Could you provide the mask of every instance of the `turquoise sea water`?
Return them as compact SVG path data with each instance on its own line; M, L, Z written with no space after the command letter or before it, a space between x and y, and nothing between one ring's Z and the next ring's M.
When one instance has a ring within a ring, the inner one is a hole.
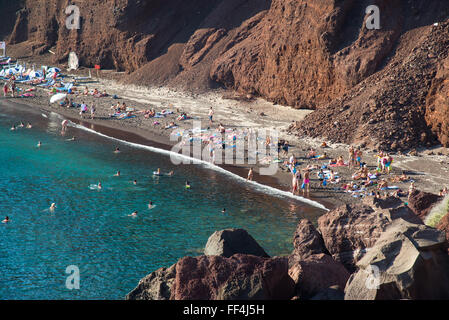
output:
M0 299L121 299L136 286L141 278L160 267L173 265L180 257L200 255L209 236L216 230L227 228L244 228L272 255L288 254L292 249L291 240L298 220L303 217L314 218L323 211L305 205L293 199L278 197L256 191L250 186L224 174L195 165L173 166L168 156L135 148L70 127L64 137L60 133L61 119L55 114L43 115L0 105L0 208L1 220L7 215L12 219L9 224L0 224ZM66 289L66 266L76 265L80 271L80 290ZM21 121L34 123L32 129L23 128L12 132L8 129ZM174 177L154 177L152 172L160 167L163 172L175 171ZM104 187L101 191L89 187L100 181ZM58 206L53 213L47 209L53 201ZM150 199L157 206L150 210L146 207ZM184 184L188 179L193 187L186 191ZM118 145L122 152L114 155L113 150ZM127 216L135 210L139 211L137 217ZM113 177L116 170L121 170L121 177ZM35 147L38 141L42 142L42 148ZM77 141L66 141L74 135ZM222 208L226 208L227 214L221 214ZM137 185L131 183L136 178Z

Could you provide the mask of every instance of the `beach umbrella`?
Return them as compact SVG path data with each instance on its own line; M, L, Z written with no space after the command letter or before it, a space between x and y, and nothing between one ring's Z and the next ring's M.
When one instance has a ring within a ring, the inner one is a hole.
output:
M50 103L54 103L63 99L68 95L63 93L59 93L54 95L53 95L50 100Z
M49 68L48 71L50 73L60 73L60 69L55 67L51 67L53 68Z

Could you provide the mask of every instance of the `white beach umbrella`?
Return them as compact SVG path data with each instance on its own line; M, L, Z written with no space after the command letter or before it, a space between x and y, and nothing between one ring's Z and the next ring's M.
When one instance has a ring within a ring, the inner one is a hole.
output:
M60 71L60 69L55 67L51 67L53 68L49 68L48 71L50 73L59 73Z
M50 103L54 103L63 99L68 95L64 93L59 93L54 95L53 95L50 100Z

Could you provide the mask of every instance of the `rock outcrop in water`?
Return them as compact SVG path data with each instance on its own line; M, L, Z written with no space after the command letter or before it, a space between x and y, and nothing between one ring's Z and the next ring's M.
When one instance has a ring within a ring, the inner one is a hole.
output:
M170 0L165 1L107 0L100 2L79 2L82 27L78 30L68 30L65 26L67 16L64 11L69 2L65 0L36 1L32 0L2 2L0 35L8 39L10 53L20 56L39 55L53 49L55 61L65 61L71 50L77 51L81 65L90 66L96 64L130 73L124 80L142 85L168 85L196 91L224 86L244 94L263 97L276 103L317 110L304 120L293 125L290 131L301 136L324 137L333 141L360 144L375 148L402 150L448 142L447 113L447 80L449 16L449 2L418 0L360 0L196 0L192 1ZM367 19L366 8L374 4L380 8L381 30L368 30L365 23Z
M176 264L168 268L161 268L153 272L139 281L139 283L136 288L129 293L126 297L127 300L169 300L172 294L171 289L175 280L176 274Z
M267 300L290 299L293 294L294 283L288 274L288 260L284 258L265 258L248 255L236 254L229 258L218 256L185 257L177 262L176 269L176 277L172 289L172 299L179 300Z
M261 257L269 257L269 256L247 231L242 229L228 229L214 232L209 238L203 252L207 256L216 255L226 257L228 258L237 253L253 255Z
M386 199L366 198L363 203L342 206L331 211L319 218L317 230L307 219L300 221L293 237L294 251L287 257L264 257L240 253L236 247L232 247L234 254L229 257L218 255L204 255L196 257L185 257L169 268L161 268L142 279L136 288L127 295L127 299L191 300L204 299L234 300L285 299L315 300L368 299L446 299L449 294L449 265L448 244L445 233L448 229L447 216L442 219L438 230L424 225L411 209L398 198L391 197ZM215 232L211 239L221 239L229 230ZM372 265L381 273L374 274L377 282L372 282ZM236 232L230 232L227 236L235 236Z

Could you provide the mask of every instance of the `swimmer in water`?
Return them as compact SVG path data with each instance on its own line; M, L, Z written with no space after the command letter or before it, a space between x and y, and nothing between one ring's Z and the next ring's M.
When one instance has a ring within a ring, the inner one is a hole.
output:
M74 135L71 139L67 139L67 141L76 141L74 140L76 139Z
M135 185L137 185L137 180L134 180L133 183Z
M161 170L159 167L156 172L157 175L160 175L161 174Z
M39 149L42 145L43 144L39 141L37 145L37 146Z
M152 209L154 206L152 201L150 199L148 206L149 209Z
M97 189L102 189L102 186L100 181L97 186L99 188Z
M169 176L173 176L174 175L174 171L170 171L167 175Z
M49 209L50 211L54 211L56 207L56 204L54 203L52 203Z
M16 126L14 125L13 125L10 130L12 131L16 130Z
M23 122L20 122L19 127L23 128L25 126Z
M137 216L137 213L139 212L135 211L130 215L128 216L133 216L133 217Z
M113 152L116 153L120 153L120 151L119 147L116 147L115 151Z
M27 129L33 128L32 127L31 123L28 122L26 126Z
M223 214L226 213L226 209L224 207L222 211Z
M4 220L3 219L2 223L8 223L10 220L8 216L6 216Z
M190 189L191 187L190 182L188 181L186 181L185 185L186 189Z
M116 171L118 172L113 176L118 176L116 177L120 176L120 171Z

